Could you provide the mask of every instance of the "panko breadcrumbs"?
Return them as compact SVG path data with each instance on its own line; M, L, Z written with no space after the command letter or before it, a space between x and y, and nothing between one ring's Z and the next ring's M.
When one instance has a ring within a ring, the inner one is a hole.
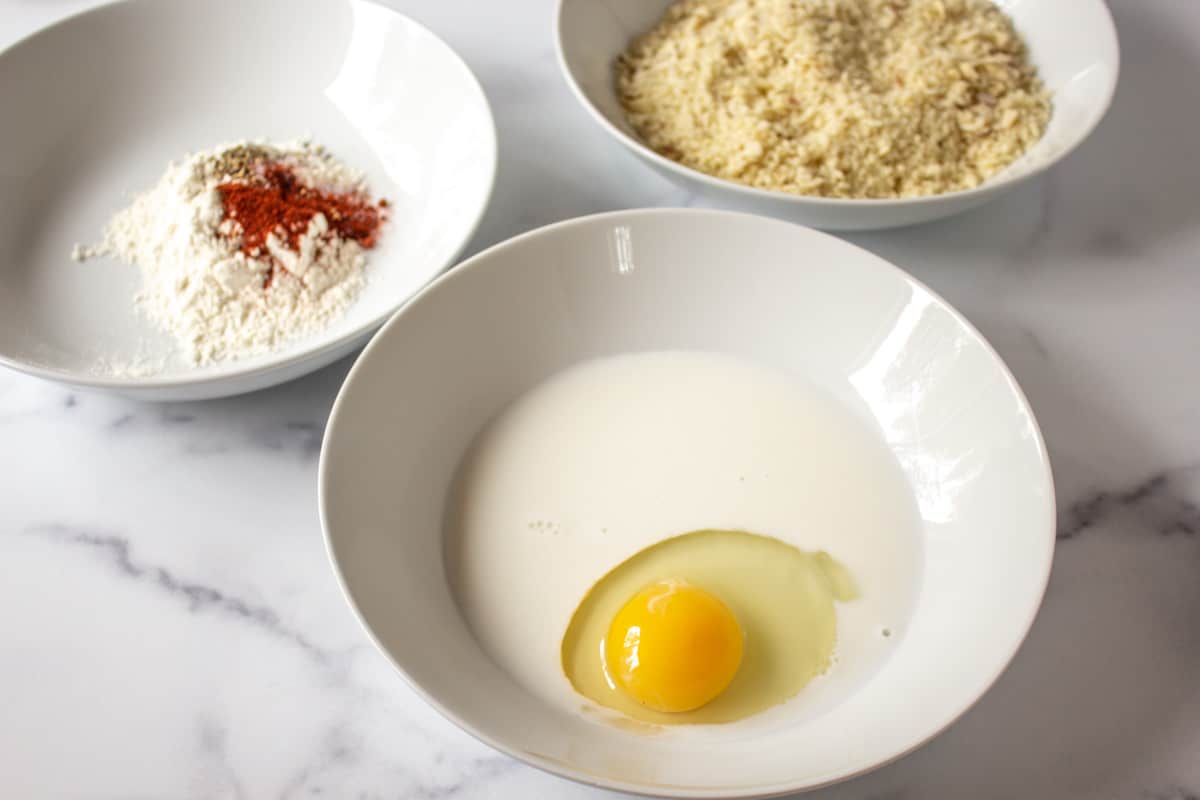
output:
M681 0L673 5L656 28L633 42L617 61L617 87L630 125L649 146L669 158L706 173L764 189L839 198L889 198L923 196L971 188L1010 164L1043 136L1051 111L1051 102L1010 19L989 0Z

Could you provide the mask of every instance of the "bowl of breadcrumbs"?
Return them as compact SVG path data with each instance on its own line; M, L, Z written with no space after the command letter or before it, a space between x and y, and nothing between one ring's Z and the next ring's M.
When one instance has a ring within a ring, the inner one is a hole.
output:
M1116 85L1119 60L1115 29L1103 0L1031 0L1021 3L987 0L559 0L558 54L566 79L587 110L625 146L684 188L724 202L829 229L885 228L931 220L969 209L1051 166L1084 140L1106 112Z

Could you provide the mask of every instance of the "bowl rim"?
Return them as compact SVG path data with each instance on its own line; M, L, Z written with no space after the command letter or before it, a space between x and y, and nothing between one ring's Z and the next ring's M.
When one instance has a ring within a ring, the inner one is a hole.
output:
M1113 80L1100 107L1100 111L1081 131L1070 144L1051 158L1022 173L984 182L973 188L911 198L833 198L763 189L708 174L665 157L616 125L597 108L577 80L567 61L563 30L564 10L567 4L578 0L556 0L554 31L556 61L560 72L576 100L604 130L636 155L663 170L721 191L730 191L749 199L787 202L801 206L806 205L828 209L886 209L911 208L937 204L944 201L980 198L1007 187L1011 187L1043 173L1067 157L1087 139L1108 113L1114 97L1120 74L1120 46L1111 12L1103 0L1089 0L1104 22L1107 36L1097 45L1110 53L1113 64Z
M760 215L717 209L661 207L616 210L571 218L527 231L488 247L436 278L407 300L380 329L356 359L345 378L332 405L322 440L317 479L318 510L326 554L339 589L368 639L416 695L456 727L500 753L548 773L587 786L623 792L646 797L757 800L823 788L875 771L917 750L944 732L980 701L1010 665L1024 643L1041 608L1050 577L1056 543L1057 505L1052 468L1044 438L1029 400L1006 363L979 330L939 294L891 262L841 238L805 226ZM341 419L344 404L356 380L374 352L412 306L451 283L487 266L497 253L520 246L526 240L601 221L676 215L707 218L717 225L723 220L750 218L769 225L797 227L838 242L842 246L868 257L879 269L926 293L982 346L1000 372L1029 419L1034 433L1033 441L1044 477L1048 505L1045 527L1044 565L1033 597L1011 649L981 685L978 692L954 712L937 721L926 735L870 764L837 771L811 779L763 785L747 785L745 789L659 787L605 778L518 748L476 729L471 722L451 710L414 679L375 634L358 604L337 556L327 504L331 472L329 453Z
M285 355L262 354L254 358L267 358L265 362L253 365L241 364L239 359L228 361L226 369L206 374L185 374L170 376L118 377L93 374L85 371L60 369L17 358L0 351L0 365L34 377L78 387L121 393L148 390L195 389L239 382L273 373L284 372L305 362L314 361L348 347L374 332L409 300L411 296L390 301L384 310L352 329L332 339L323 340L320 331L299 341L311 342ZM465 227L457 243L441 264L414 294L419 293L430 281L435 280L456 262L476 234L489 207L494 193L498 169L499 148L497 127L489 99L478 78L465 59L441 37L417 20L377 0L309 0L316 6L346 3L365 3L382 8L438 42L464 70L470 85L478 95L487 124L480 129L488 159L485 189L470 225ZM148 0L107 0L98 5L78 10L28 34L0 49L0 60L16 49L89 16L107 13L120 6L149 6Z

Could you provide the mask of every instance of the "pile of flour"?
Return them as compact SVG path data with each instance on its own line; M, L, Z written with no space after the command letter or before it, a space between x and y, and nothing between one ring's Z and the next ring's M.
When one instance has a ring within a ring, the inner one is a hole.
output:
M76 246L71 256L77 260L103 255L117 256L139 267L145 281L134 302L154 323L175 335L186 359L197 365L272 351L287 341L319 330L344 313L364 285L365 250L358 242L332 234L324 214L315 214L292 250L272 234L264 251L251 255L241 252L237 223L225 218L219 185L244 179L257 161L285 163L301 182L330 192L366 194L363 175L345 166L317 144L302 140L278 145L245 141L190 155L181 162L171 163L157 184L112 218L99 245Z

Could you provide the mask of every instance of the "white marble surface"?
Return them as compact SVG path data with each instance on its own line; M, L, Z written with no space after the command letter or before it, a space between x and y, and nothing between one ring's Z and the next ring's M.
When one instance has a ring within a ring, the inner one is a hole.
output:
M80 393L5 371L0 377L0 792L10 798L580 798L606 795L535 771L491 752L426 708L371 648L348 612L326 564L315 506L316 459L324 422L348 360L290 385L237 399L163 407ZM961 308L995 344L1030 396L1049 442L1060 490L1060 545L1045 606L1023 650L995 688L947 734L892 766L819 795L831 798L1123 798L1193 800L1200 796L1200 539L1200 161L1193 152L1200 115L1200 4L1193 0L1113 0L1125 60L1115 106L1093 138L1048 177L966 217L921 228L851 237L916 274ZM477 71L494 105L502 145L496 198L471 250L543 223L608 208L697 203L651 174L604 136L575 104L557 73L551 44L551 0L480 3L457 0L406 0L395 4L444 36ZM0 45L85 4L71 0L0 0Z

